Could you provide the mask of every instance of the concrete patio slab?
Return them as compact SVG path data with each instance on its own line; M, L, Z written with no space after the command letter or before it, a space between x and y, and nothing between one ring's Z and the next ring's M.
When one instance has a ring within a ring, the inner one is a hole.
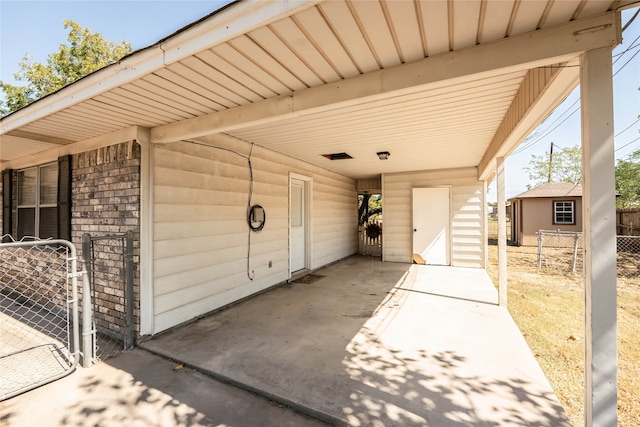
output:
M569 426L568 419L530 350L508 312L497 304L497 292L484 270L403 264L383 263L374 258L355 256L313 273L325 276L312 284L296 283L285 285L189 324L160 335L142 344L145 348L306 412L327 422L357 426Z
M89 368L78 367L74 373L59 380L4 401L0 402L0 427L52 427L63 426L86 427L190 427L213 426L253 427L257 426L278 427L320 427L326 424L296 412L277 403L227 384L222 383L188 367L176 370L176 363L140 349L133 349Z

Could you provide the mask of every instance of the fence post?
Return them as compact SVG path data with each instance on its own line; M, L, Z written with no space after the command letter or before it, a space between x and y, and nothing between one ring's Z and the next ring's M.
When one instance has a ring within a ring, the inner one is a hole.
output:
M126 270L126 278L125 282L126 290L126 325L124 341L124 345L125 349L131 349L134 345L134 323L133 319L134 307L134 295L133 284L134 280L133 261L133 230L126 231L126 252L125 256Z
M572 270L574 274L576 272L576 268L578 249L578 244L579 234L577 233L575 234L574 235L574 242L573 261L573 268Z
M542 257L543 237L543 232L539 230L538 235L538 256L537 260L538 268L541 268Z
M72 325L75 330L72 339L73 350L75 353L75 362L76 364L79 355L78 320L78 301L77 278L77 255L75 246L69 242L69 250L71 251L71 255L69 258L71 262L71 266L70 270L72 273L71 277L72 289Z
M91 235L85 232L82 236L82 254L84 271L83 272L83 296L82 307L83 305L82 316L83 320L82 325L82 330L83 344L82 348L83 356L83 367L87 368L90 367L95 356L93 344L94 342L92 323L91 290L90 278L91 272Z

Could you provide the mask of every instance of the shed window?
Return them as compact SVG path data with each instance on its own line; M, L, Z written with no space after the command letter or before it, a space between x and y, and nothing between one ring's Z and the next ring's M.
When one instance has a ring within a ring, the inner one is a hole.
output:
M554 224L575 224L575 201L554 201Z

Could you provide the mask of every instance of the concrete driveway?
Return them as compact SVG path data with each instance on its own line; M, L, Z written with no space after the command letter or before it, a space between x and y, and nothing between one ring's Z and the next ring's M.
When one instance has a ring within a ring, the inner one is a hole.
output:
M144 348L304 412L328 423L368 426L570 426L568 419L517 327L506 310L498 306L496 290L484 270L446 267L383 263L374 258L355 256L315 272L319 280L285 285L187 325L157 336L140 345Z

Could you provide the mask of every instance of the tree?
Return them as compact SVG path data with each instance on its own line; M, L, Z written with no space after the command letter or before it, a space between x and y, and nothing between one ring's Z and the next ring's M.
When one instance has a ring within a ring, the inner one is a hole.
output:
M358 200L359 204L358 211L359 225L363 225L368 222L369 218L379 216L382 212L382 204L381 195L364 194L358 196Z
M631 208L640 207L640 148L631 153L627 158L618 160L616 166L616 190L618 195L617 200L617 208Z
M25 86L19 86L0 81L0 88L4 93L6 100L0 102L0 114L5 115L17 110L36 100L56 91L86 75L116 61L131 52L131 44L125 41L117 43L108 41L97 32L93 32L88 28L84 28L70 20L64 20L64 28L69 30L68 43L60 45L59 50L49 55L46 64L36 62L29 55L25 55L19 65L20 69L14 74L14 78L18 81L28 82Z
M582 155L580 146L576 146L557 149L553 152L548 151L541 155L532 154L530 166L524 168L529 172L529 177L534 183L533 187L548 182L565 182L575 184L580 184L582 180Z

